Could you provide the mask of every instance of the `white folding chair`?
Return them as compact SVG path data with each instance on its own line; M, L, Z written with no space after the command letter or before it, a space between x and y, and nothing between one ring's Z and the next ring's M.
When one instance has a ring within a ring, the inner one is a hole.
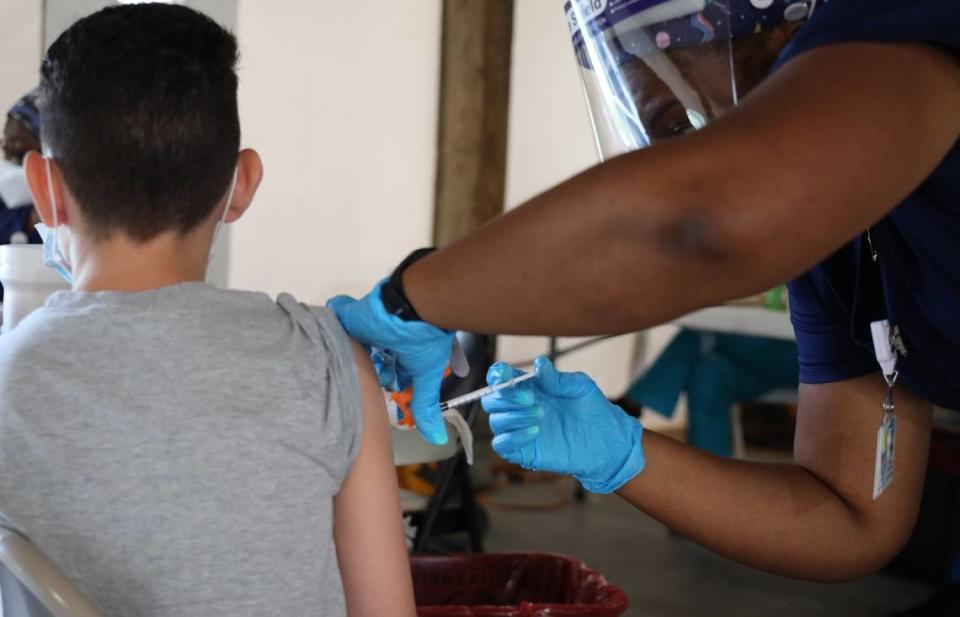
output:
M21 534L0 526L0 617L103 617L55 564Z

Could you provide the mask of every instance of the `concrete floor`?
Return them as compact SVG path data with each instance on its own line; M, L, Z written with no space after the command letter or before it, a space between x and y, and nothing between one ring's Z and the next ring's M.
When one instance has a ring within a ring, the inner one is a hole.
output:
M879 575L855 582L842 584L820 584L799 582L760 572L724 559L684 539L671 535L663 526L633 509L617 498L591 496L589 502L544 512L524 512L489 509L491 525L487 543L487 551L545 550L577 556L629 594L631 606L626 615L630 617L732 616L743 617L836 617L880 617L919 602L931 592L928 586L886 575Z

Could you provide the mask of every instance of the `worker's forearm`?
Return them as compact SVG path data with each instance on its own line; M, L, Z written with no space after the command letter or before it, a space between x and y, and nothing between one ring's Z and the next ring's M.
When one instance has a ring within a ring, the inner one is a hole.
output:
M621 497L679 533L721 554L757 568L792 577L828 581L850 579L876 570L891 558L891 543L881 530L870 527L869 518L861 516L826 484L798 465L754 463L716 457L647 430L643 436L647 465L644 471L619 491Z

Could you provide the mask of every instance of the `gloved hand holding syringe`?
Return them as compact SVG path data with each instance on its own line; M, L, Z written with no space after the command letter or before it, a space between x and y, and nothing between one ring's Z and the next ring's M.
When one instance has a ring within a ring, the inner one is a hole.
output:
M473 438L472 431L464 416L454 409L477 401L486 396L511 387L537 376L535 372L531 372L514 377L506 382L487 386L448 400L440 404L441 415L445 421L453 426L457 433L464 448L468 464L472 465L473 457ZM391 424L396 428L402 430L410 430L416 428L415 419L410 406L412 398L412 389L407 389L399 392L386 390L384 392Z

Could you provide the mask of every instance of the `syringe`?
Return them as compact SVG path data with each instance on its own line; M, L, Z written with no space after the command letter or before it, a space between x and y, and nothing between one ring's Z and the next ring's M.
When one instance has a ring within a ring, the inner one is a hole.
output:
M478 389L458 397L453 398L441 403L440 407L442 411L462 406L475 401L489 394L511 387L528 380L536 376L536 372L530 372L513 378L508 381Z

